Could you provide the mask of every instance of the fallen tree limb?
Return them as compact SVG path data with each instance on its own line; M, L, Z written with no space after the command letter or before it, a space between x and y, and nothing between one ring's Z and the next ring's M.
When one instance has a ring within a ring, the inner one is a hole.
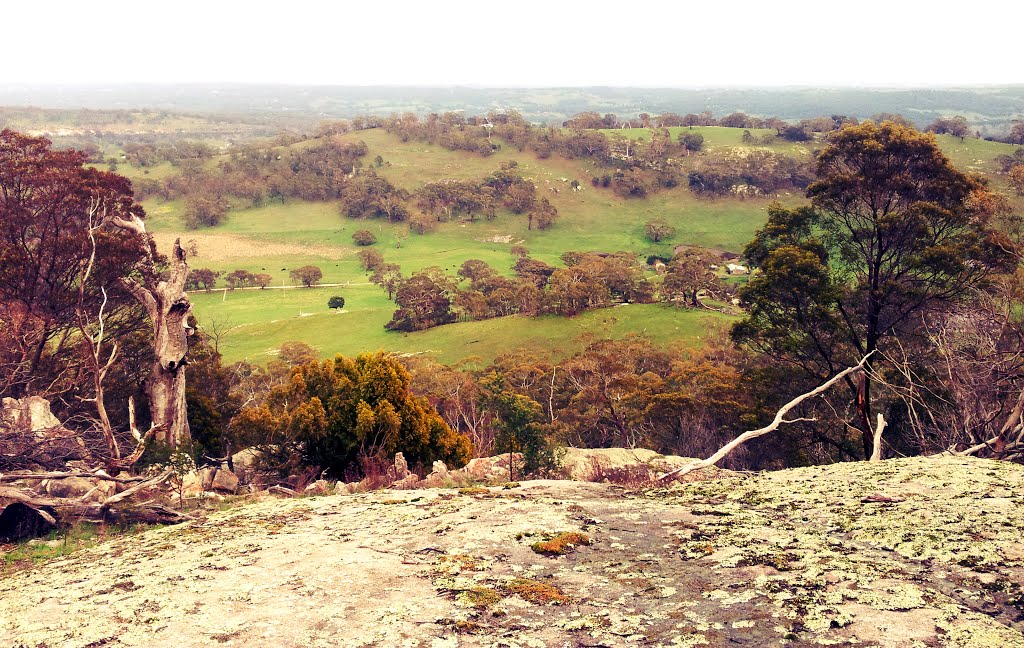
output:
M192 517L164 506L150 503L135 505L124 503L124 500L143 489L158 485L174 474L170 469L159 475L98 503L85 501L80 498L57 498L41 496L24 490L0 485L0 499L14 500L38 510L52 512L54 517L64 523L70 524L80 521L138 523L176 523L193 519Z
M63 479L79 477L82 478L94 478L103 481L108 481L118 483L133 483L147 480L147 478L139 476L126 478L112 477L101 473L83 472L48 472L46 473L6 474L0 473L0 483L12 482L24 479Z
M813 390L800 395L791 400L778 410L772 422L768 425L759 429L745 432L706 459L699 460L668 472L661 476L658 480L665 481L701 469L714 465L738 447L751 440L774 431L781 425L790 421L786 421L784 417L789 411L807 399L820 395L849 375L862 370L872 352L863 357L858 364L844 370Z
M139 491L162 483L168 479L174 474L173 470L168 469L156 477L125 490L105 500L104 505L110 506L124 500Z
M985 449L992 449L996 454L1011 453L1016 451L1024 438L1024 423L1022 423L1022 415L1024 415L1024 389L1022 389L1013 408L1005 421L998 434L991 438L957 453L963 456L973 455ZM1013 441L1009 440L1012 435L1017 435Z

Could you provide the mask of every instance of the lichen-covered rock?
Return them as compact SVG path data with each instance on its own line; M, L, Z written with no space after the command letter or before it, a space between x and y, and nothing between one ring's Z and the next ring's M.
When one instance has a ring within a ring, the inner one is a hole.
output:
M239 484L239 479L229 470L225 468L219 468L214 475L211 486L211 490L219 492L234 493L237 491Z
M984 460L947 457L844 464L677 484L665 489L631 490L608 484L550 480L525 481L515 488L390 490L349 496L285 499L262 497L252 504L214 512L192 522L120 538L27 571L8 573L0 580L0 645L98 645L175 646L185 638L230 645L321 646L765 646L1024 647L1024 514L1024 467ZM589 542L572 542L572 552L533 551L534 544L576 534Z
M442 477L447 477L449 473L448 469L446 465L443 461L438 460L433 462L432 467L432 473L438 475Z
M420 485L421 480L419 478L414 472L407 475L407 476L392 483L391 488L398 490L402 490L413 489Z
M201 487L203 491L208 491L213 490L213 486L216 473L218 472L218 468L213 466L208 466L198 470L199 479L201 483Z
M444 486L451 482L449 471L443 461L433 461L432 472L425 477L421 482L420 487L435 488Z
M359 492L359 482L351 482L347 483L339 481L335 486L335 494L342 495L347 495Z
M185 474L181 478L180 488L182 497L194 497L199 495L205 491L203 476L198 472L193 470Z
M304 493L310 495L325 495L331 493L332 489L330 485L326 480L320 479L308 484L304 490Z
M52 414L49 401L39 396L28 396L21 399L3 398L0 408L0 430L7 428L13 430L21 430L36 433L39 437L43 431L62 427L62 423Z
M95 483L88 478L80 477L70 477L62 479L51 479L44 482L43 488L46 493L55 497L66 498L80 497L88 493L94 489Z
M489 457L475 458L459 471L478 481L486 483L503 483L510 480L510 471L509 466L511 461L517 473L522 472L523 458L521 453L512 453L511 458L508 453Z
M398 452L395 456L394 462L395 480L401 480L407 478L410 474L407 462L402 452Z

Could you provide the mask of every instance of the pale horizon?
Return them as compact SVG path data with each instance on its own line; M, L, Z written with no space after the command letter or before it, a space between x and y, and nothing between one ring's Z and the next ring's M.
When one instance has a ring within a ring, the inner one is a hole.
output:
M183 0L172 7L114 0L101 6L60 1L43 6L22 4L4 8L8 23L27 27L9 30L0 46L2 57L18 63L0 71L0 85L244 84L249 85L525 88L573 87L658 88L902 88L1004 86L1024 83L1017 51L1019 11L992 0L979 0L953 18L946 12L871 0L849 8L799 0L773 3L733 2L728 13L707 5L680 8L678 3L644 5L635 11L531 0L496 7L462 0L456 2L322 7L307 0L264 6L226 2Z

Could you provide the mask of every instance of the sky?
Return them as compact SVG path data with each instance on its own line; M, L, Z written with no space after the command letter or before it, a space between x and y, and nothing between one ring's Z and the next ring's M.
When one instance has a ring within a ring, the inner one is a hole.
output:
M1024 5L1012 0L981 0L953 5L904 0L839 2L801 0L633 2L507 0L503 2L422 0L242 2L233 0L111 1L51 0L47 2L11 1L4 5L5 34L0 43L0 84L218 83L229 82L310 85L407 85L703 87L710 86L895 86L978 85L1024 83L1019 47Z

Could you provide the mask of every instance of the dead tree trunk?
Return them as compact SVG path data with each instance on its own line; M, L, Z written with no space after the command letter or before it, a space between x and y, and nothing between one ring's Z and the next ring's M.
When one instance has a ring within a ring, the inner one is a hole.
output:
M175 448L191 439L185 400L185 373L188 335L191 331L188 321L191 313L191 304L184 290L188 269L185 250L181 247L179 238L175 243L169 259L169 266L165 279L151 267L152 272L143 272L141 280L127 278L123 280L125 286L145 308L153 327L155 360L146 387L152 424L156 431L154 439ZM132 221L117 219L117 226L140 233L148 244L149 238L141 219L135 217ZM151 256L150 265L155 266Z

